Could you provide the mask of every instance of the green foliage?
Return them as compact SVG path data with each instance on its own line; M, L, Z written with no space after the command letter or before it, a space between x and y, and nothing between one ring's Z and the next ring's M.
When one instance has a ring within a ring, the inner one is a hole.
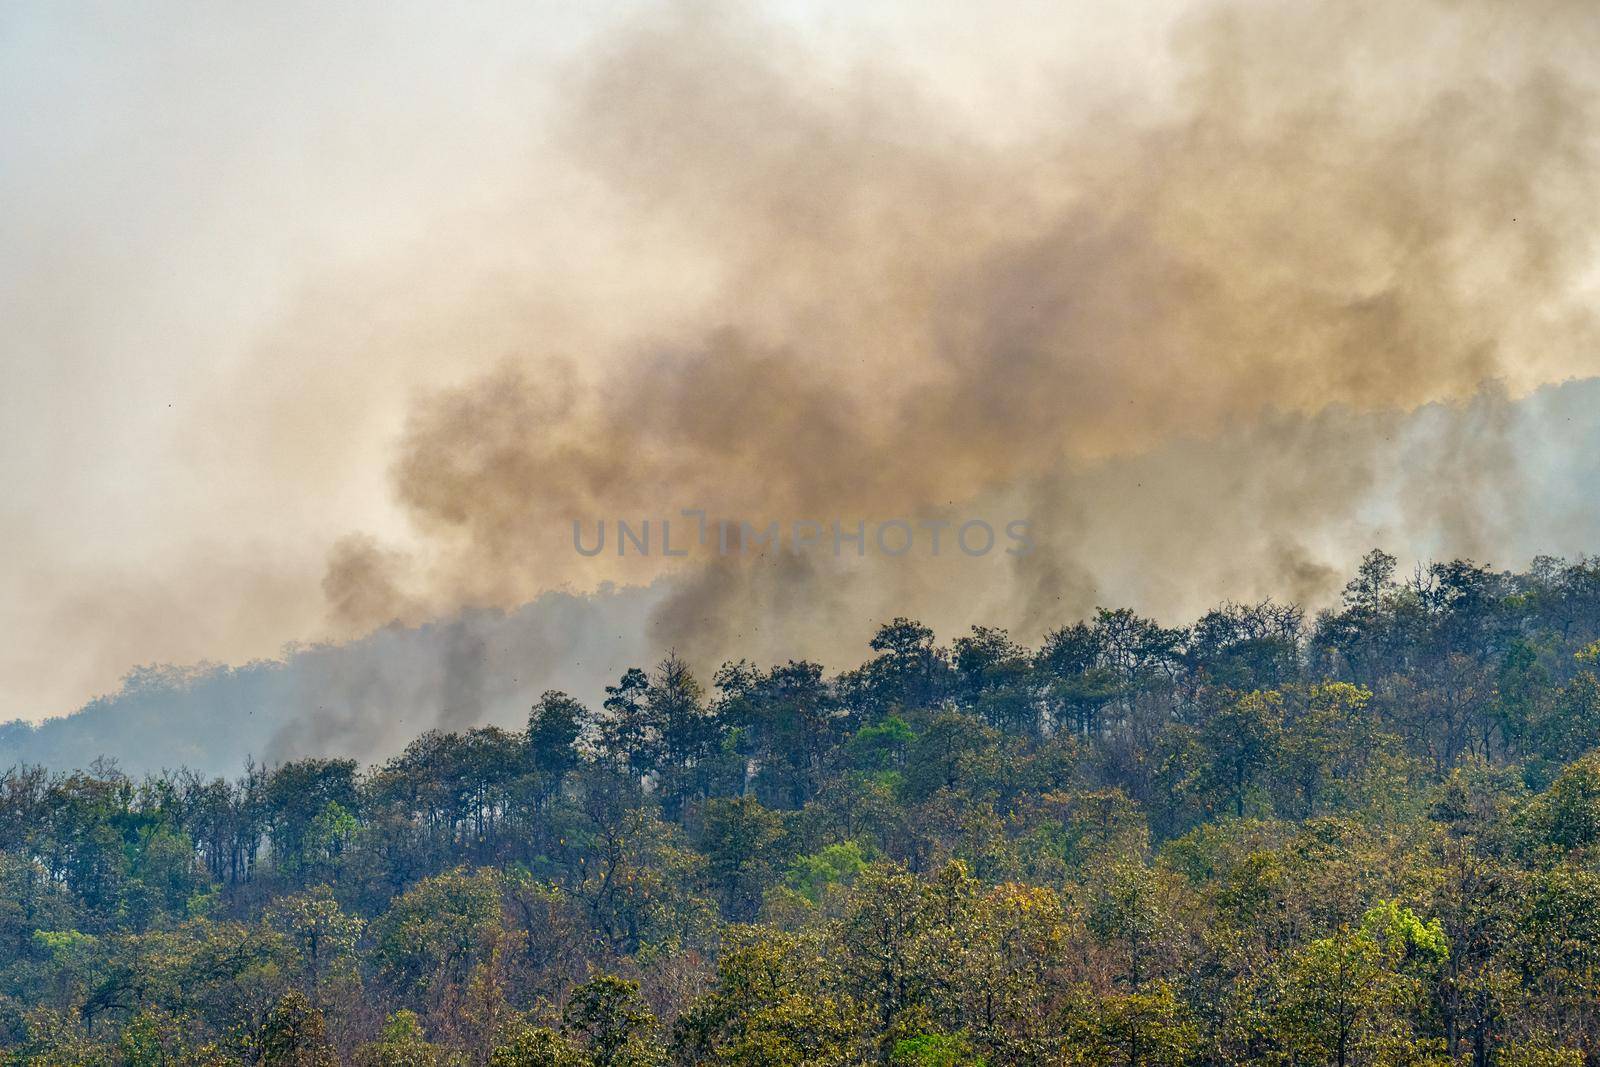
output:
M786 884L814 904L820 903L825 892L833 886L850 886L867 866L867 858L859 844L852 839L828 845L817 852L797 858L790 867L786 879Z
M290 990L281 998L266 1021L260 1039L260 1061L263 1067L337 1067L339 1061L328 1039L322 1014L301 992Z
M1167 981L1155 981L1128 992L1115 992L1098 998L1080 999L1069 1016L1065 1062L1076 1065L1125 1065L1131 1067L1179 1067L1193 1059L1200 1033L1185 1007Z
M556 1031L519 1018L507 1026L491 1052L489 1060L490 1067L581 1067L588 1062L587 1058L578 1048Z
M498 874L492 870L470 871L460 868L422 881L396 899L387 912L374 923L377 959L389 979L404 988L426 989L440 983L463 982L475 961L486 952L500 928L500 887Z
M767 809L753 797L708 800L703 816L701 848L706 855L708 873L717 889L724 913L732 918L742 920L753 917L767 887L776 880L787 834L786 821L782 812Z
M360 971L357 947L366 923L361 918L347 914L339 905L328 886L320 886L307 892L280 898L268 908L265 916L266 922L283 935L290 953L284 962L296 975L304 991L317 999L325 986L349 989L360 984Z
M903 766L906 755L917 736L906 721L898 715L890 715L879 722L865 725L850 739L847 750L852 761L856 766L869 770L889 770Z
M890 1057L891 1067L986 1067L987 1061L975 1053L966 1039L957 1035L936 1034L922 1034L896 1042Z
M575 988L569 997L563 1018L563 1028L586 1049L595 1067L639 1067L656 1062L659 1057L657 1049L648 1039L655 1024L655 1017L640 998L638 983L608 975L601 975Z
M21 766L0 775L0 1062L11 1064L643 1065L1095 1064L1552 1067L1600 1060L1600 566L1546 560L1519 576L1454 560L1397 580L1392 556L1373 553L1336 607L1311 620L1290 604L1223 605L1181 630L1114 608L1057 628L1034 651L980 626L947 647L915 620L895 619L876 633L866 664L832 677L815 663L725 664L705 690L678 656L622 676L599 709L547 692L524 730L431 731L376 768L314 757L211 782L181 772L136 782L106 766L61 775Z
M683 1014L674 1028L673 1047L682 1060L745 1065L820 1065L850 1062L847 1051L853 1035L842 1003L827 988L826 975L816 941L754 928L733 928L719 964L715 985Z
M356 1050L354 1061L356 1067L466 1067L469 1057L428 1041L419 1017L411 1010L402 1010L391 1014L386 1021L380 1039L365 1044Z

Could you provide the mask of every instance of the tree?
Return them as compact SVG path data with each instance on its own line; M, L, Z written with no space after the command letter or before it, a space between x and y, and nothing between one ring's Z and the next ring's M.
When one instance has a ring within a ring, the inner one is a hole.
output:
M562 777L577 765L578 758L574 747L580 736L583 724L589 715L581 703L564 693L553 690L544 693L531 710L526 733L532 768L546 780L546 793L552 793Z
M970 635L956 639L952 646L952 662L954 670L953 692L959 702L974 709L989 724L1005 732L1020 733L1035 731L1039 725L1036 697L1031 682L1031 662L1027 651L1012 640L1006 630L975 626Z
M1080 1001L1070 1019L1067 1034L1066 1063L1088 1067L1179 1067L1193 1060L1198 1042L1198 1030L1170 983L1162 980L1132 991L1113 993L1085 1004Z
M385 975L399 988L425 990L442 983L455 985L465 981L475 963L487 952L500 933L501 908L499 878L493 870L473 871L461 868L423 880L396 900L373 925L376 953Z
M638 1067L657 1062L660 1053L650 1043L649 1038L655 1024L654 1016L640 998L638 983L609 975L601 975L575 988L570 995L563 1017L563 1029L576 1037L589 1052L595 1067Z
M1251 802L1265 796L1264 779L1280 758L1283 718L1283 697L1277 691L1257 692L1246 694L1222 708L1201 728L1200 739L1208 754L1208 791L1215 806L1242 818Z
M637 779L654 771L659 757L660 736L656 724L652 722L648 705L649 677L639 668L629 668L615 686L606 686L602 715L594 722L592 744L599 758L614 770L628 772Z
M584 1067L587 1059L578 1048L556 1031L524 1019L517 1019L508 1027L490 1054L489 1067Z
M646 691L649 718L659 738L661 790L663 811L666 818L681 822L686 803L705 796L709 785L705 764L714 751L718 737L717 722L705 704L703 691L685 661L673 652L659 662Z
M852 689L871 717L876 718L896 708L917 708L930 706L942 695L947 685L948 661L946 652L936 646L934 631L920 623L901 616L881 626L869 643L877 655L852 678Z
M763 672L742 661L724 666L715 677L720 696L717 715L740 739L739 752L755 766L753 785L758 797L768 806L798 809L814 796L827 769L827 759L845 735L851 721L817 663L791 661ZM742 792L745 776L741 772L738 783Z
M1533 854L1565 853L1589 847L1600 840L1600 753L1575 762L1566 767L1544 793L1540 794L1520 815L1523 831L1524 849Z
M979 721L955 712L943 712L934 716L913 740L906 763L903 794L913 802L925 800L941 789L959 787L965 782L980 760L992 752L995 744L995 732Z
M267 776L262 798L276 863L282 870L294 872L307 860L306 849L314 823L332 804L349 813L359 807L356 780L356 761L309 758L283 764Z
M261 1063L266 1067L338 1067L338 1058L327 1038L322 1014L299 990L290 990L281 998L264 1025L260 1039Z
M799 936L736 926L728 931L729 941L718 964L716 984L683 1014L674 1028L672 1047L679 1059L760 1067L850 1064L855 1040L843 1007L825 990L827 971L817 945Z
M1331 936L1314 940L1291 954L1284 967L1277 1021L1282 1038L1291 1055L1343 1067L1354 1064L1391 1062L1394 1055L1414 1041L1414 1028L1427 996L1427 983L1449 954L1439 921L1423 922L1410 909L1386 901L1369 911L1358 928L1342 928Z
M365 925L364 921L343 911L326 885L311 891L280 899L272 904L267 913L267 922L283 933L292 951L299 987L315 1003L321 1003L324 986L331 983L348 991L360 981L357 945Z
M744 921L753 918L760 906L764 891L775 882L784 860L783 847L788 833L783 813L764 808L754 797L711 800L706 804L701 835L701 848L707 857L707 867L725 916L734 921Z
M380 1039L361 1046L354 1056L355 1067L466 1067L468 1057L428 1041L422 1024L415 1012L404 1009L391 1014L386 1021Z
M1180 931L1174 919L1175 901L1179 888L1169 874L1136 861L1118 861L1094 873L1086 919L1089 932L1115 953L1117 977L1134 990L1160 975L1172 964Z
M924 890L915 877L903 868L885 865L871 867L862 875L857 903L838 931L844 988L871 1016L865 1028L878 1048L892 1048L899 1019L923 1003L931 977L923 966L927 947Z

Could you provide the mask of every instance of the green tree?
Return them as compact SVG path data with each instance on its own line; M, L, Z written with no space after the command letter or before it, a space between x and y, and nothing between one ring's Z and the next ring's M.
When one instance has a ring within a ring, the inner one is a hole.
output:
M293 965L300 988L315 1001L320 1003L324 986L330 984L350 992L359 984L359 959L356 947L365 926L364 920L343 911L327 885L310 891L286 897L274 902L267 910L267 921L283 934L293 953Z
M1243 817L1251 803L1265 796L1264 782L1280 758L1283 721L1283 696L1275 691L1248 693L1219 710L1201 729L1200 738L1208 753L1207 774L1210 795L1217 810L1232 810L1236 817Z
M299 990L290 990L280 999L263 1026L260 1041L262 1067L338 1067L339 1060L328 1039L322 1014Z
M409 1010L401 1010L391 1014L386 1021L380 1038L357 1049L354 1058L355 1067L465 1067L470 1060L464 1055L428 1041L424 1028L417 1014Z
M501 904L499 875L492 870L471 871L460 868L423 880L395 900L385 914L375 921L373 929L377 958L388 979L403 989L426 990L440 984L464 983L474 964L488 951L500 932Z
M1433 978L1449 953L1439 921L1423 922L1409 909L1387 901L1370 910L1358 928L1343 928L1328 937L1316 939L1293 952L1285 963L1278 1019L1279 1034L1293 1057L1345 1067L1356 1064L1388 1063L1400 1050L1414 1045L1428 991L1427 979Z
M595 1067L640 1067L660 1060L659 1050L650 1042L656 1019L640 997L638 983L609 975L601 975L575 988L569 996L563 1017L563 1028L587 1049Z
M707 871L714 884L724 915L736 922L754 918L766 889L775 882L783 861L787 827L782 813L765 808L753 797L708 800L703 816L701 847L707 857Z
M850 1064L856 1036L850 1030L847 1012L825 988L828 971L817 944L799 936L747 927L733 927L718 966L716 984L681 1016L674 1029L672 1046L678 1058L697 1063L711 1062L756 1067Z

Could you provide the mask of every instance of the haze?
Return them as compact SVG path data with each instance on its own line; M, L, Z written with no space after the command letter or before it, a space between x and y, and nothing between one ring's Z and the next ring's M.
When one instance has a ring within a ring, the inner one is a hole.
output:
M1089 5L755 4L264 7L6 5L0 17L0 421L0 716L34 720L71 711L141 664L244 663L298 641L349 641L392 622L415 627L469 608L516 609L546 593L667 581L631 615L629 649L673 646L711 662L732 643L838 659L888 615L914 612L948 628L991 621L1029 636L1109 602L1174 616L1226 596L1320 598L1373 542L1412 560L1457 551L1511 566L1533 551L1590 552L1600 540L1593 490L1595 337L1596 11L1586 4L1141 5L1137 14ZM655 515L694 505L765 519L910 516L977 509L1033 516L1050 545L1024 566L917 560L840 569L764 561L717 567L575 557L570 518Z

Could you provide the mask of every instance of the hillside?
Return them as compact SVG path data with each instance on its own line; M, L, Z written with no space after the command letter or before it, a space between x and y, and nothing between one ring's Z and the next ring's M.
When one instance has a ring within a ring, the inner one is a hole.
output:
M1600 872L1600 565L1544 559L1521 575L1451 561L1398 580L1391 557L1372 552L1335 609L1310 620L1292 605L1226 605L1177 630L1117 609L1054 631L1034 650L983 627L945 644L910 619L882 626L863 665L831 677L813 663L728 664L702 684L677 657L624 673L596 707L547 691L521 727L428 732L379 766L311 757L226 778L13 769L0 783L0 1037L14 1063L972 1064L1403 1063L1581 1064L1599 1056Z

